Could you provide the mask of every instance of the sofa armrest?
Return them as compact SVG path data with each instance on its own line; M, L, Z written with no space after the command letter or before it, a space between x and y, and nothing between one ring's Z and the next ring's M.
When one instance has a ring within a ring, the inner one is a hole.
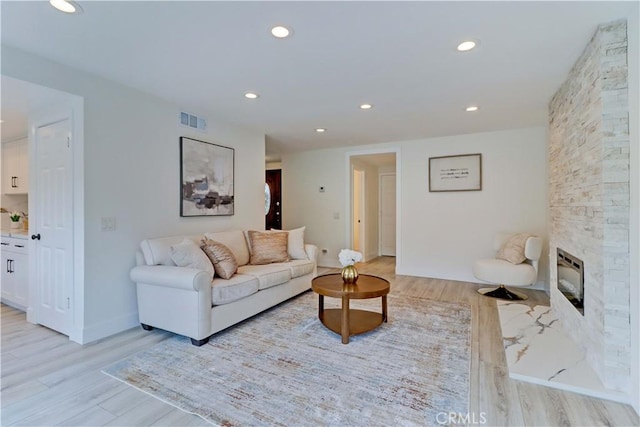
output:
M151 266L145 265L134 267L130 272L130 277L134 282L193 291L202 291L211 286L211 282L209 275L206 271L184 267L157 265Z
M209 273L202 270L184 267L160 265L135 266L130 272L130 277L136 284L139 321L144 325L155 327L189 337L196 340L202 340L211 335L211 323L212 289Z
M305 244L305 251L308 255L309 259L317 263L318 253L318 247L315 245L309 244Z

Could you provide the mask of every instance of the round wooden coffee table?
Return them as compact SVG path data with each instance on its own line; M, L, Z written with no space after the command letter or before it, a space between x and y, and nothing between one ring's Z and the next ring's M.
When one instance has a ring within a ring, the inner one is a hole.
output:
M348 344L350 335L355 335L370 331L387 321L387 295L390 290L390 283L385 279L373 275L360 274L355 285L345 285L339 273L318 276L312 280L312 288L319 296L318 318L329 329L342 336L342 344ZM368 299L382 297L382 313L356 309L350 309L349 303L350 299ZM342 308L324 310L324 296L342 299Z

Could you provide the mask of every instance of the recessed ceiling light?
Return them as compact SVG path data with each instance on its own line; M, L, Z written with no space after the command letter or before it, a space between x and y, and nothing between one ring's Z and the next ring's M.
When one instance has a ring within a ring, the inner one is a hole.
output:
M373 108L373 105L369 104L361 104L360 107L360 109L367 110Z
M316 128L315 130L317 131L315 132L322 133L326 132L326 129L324 128Z
M279 38L285 38L291 35L291 30L286 27L282 26L276 26L271 29L271 33L274 37Z
M60 11L71 14L82 11L81 7L76 3L71 1L63 0L50 0L50 4L55 8Z
M478 106L470 106L466 108L465 111L469 112L473 112L478 110L479 109Z
M462 52L472 50L475 46L476 48L476 42L472 41L464 41L457 46L457 50Z
M258 94L250 92L248 92L244 94L245 97L249 99L256 99L260 96Z

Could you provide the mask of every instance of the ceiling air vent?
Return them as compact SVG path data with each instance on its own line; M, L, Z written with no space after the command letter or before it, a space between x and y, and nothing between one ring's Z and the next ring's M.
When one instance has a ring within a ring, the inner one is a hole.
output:
M179 120L181 125L185 126L202 131L206 131L206 121L204 118L188 113L184 112L180 112Z

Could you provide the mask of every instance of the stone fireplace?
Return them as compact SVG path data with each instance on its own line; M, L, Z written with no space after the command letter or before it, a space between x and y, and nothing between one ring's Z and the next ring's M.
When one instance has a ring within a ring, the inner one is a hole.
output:
M584 315L562 294L557 267L550 269L551 305L563 328L587 354L587 359L607 388L629 393L631 376L629 234L629 107L627 85L627 22L623 20L601 25L570 72L568 77L549 104L549 175L550 265L557 265L559 250L583 261L582 273L584 278Z

